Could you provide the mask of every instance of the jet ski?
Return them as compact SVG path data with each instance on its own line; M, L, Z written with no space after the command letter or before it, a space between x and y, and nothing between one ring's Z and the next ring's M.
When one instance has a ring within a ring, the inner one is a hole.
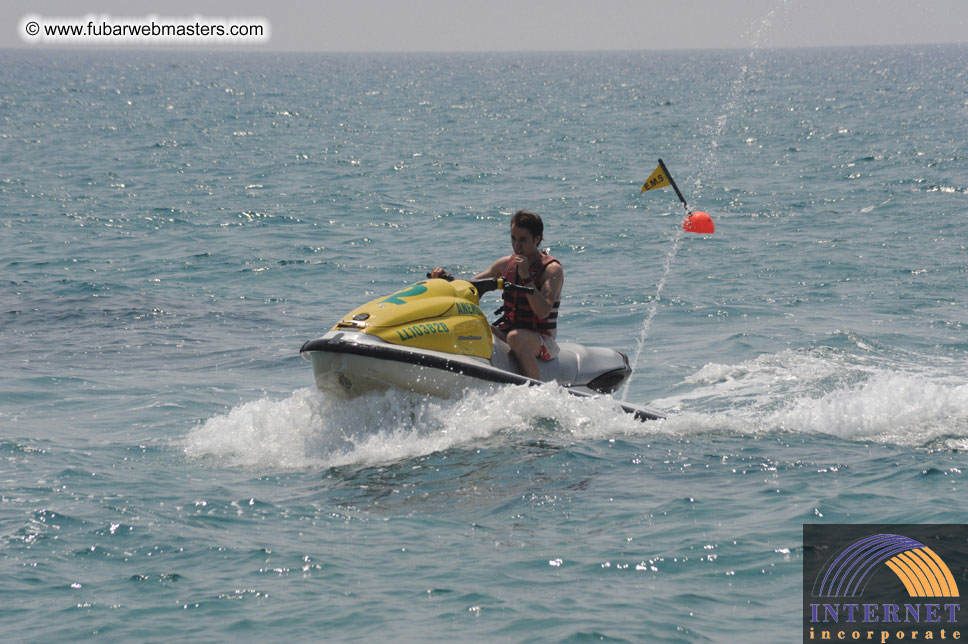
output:
M474 280L427 279L387 296L375 299L348 313L321 337L307 341L300 349L301 356L312 363L316 385L321 391L343 398L353 398L368 392L398 388L445 398L456 398L469 388L491 388L502 385L535 385L555 381L575 396L593 396L613 393L628 379L632 371L626 355L616 350L562 342L557 358L539 362L540 380L534 380L521 374L517 361L507 343L496 337L479 306L480 298L487 292L503 289L533 292L533 288L514 284L499 277ZM623 410L644 421L665 418L659 411L621 403Z

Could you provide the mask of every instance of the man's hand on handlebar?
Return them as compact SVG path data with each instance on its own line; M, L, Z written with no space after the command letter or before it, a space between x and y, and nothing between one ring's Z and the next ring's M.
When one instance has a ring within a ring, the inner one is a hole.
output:
M427 273L427 277L431 279L444 279L448 281L452 281L456 278L444 269L440 267L436 267Z

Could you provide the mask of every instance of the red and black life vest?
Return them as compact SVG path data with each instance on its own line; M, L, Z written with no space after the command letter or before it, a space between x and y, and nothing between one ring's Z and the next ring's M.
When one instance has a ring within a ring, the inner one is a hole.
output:
M494 323L498 328L505 333L513 329L526 329L549 335L556 329L560 299L555 302L552 309L547 318L537 318L525 294L506 290L503 293L504 305L496 312L504 315ZM504 280L524 286L532 285L538 290L540 278L549 264L561 262L543 250L540 260L532 264L529 270L529 275L518 282L517 277L517 265L515 261L516 255L512 254L504 271L503 276Z

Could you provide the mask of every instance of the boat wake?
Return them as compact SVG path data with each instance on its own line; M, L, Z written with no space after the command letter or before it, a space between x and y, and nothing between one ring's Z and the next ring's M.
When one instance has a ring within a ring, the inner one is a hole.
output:
M455 448L479 447L507 436L565 440L592 440L626 434L642 434L646 425L661 433L662 421L642 424L627 413L611 397L578 398L553 383L535 387L509 386L492 393L471 390L460 400L446 400L399 390L368 394L348 401L333 398L312 388L300 389L281 401L267 398L244 403L193 428L183 442L184 452L191 458L213 458L232 466L280 469L322 468L349 465L378 465Z
M952 365L909 365L906 369L882 357L823 347L765 355L735 365L708 364L682 381L670 397L654 401L655 406L670 411L668 420L643 423L626 414L611 397L580 398L555 385L506 387L494 392L472 391L459 400L446 400L398 390L370 394L345 402L308 387L282 399L263 398L241 404L194 427L180 444L188 458L213 459L221 464L261 469L294 469L381 465L452 449L479 448L522 439L580 441L734 434L806 433L909 447L954 450L968 449L968 385L952 374Z
M745 434L780 432L826 434L849 440L939 449L968 449L968 385L953 373L955 365L911 362L902 366L899 361L874 354L862 355L824 347L762 356L736 365L708 364L684 381L679 395L654 401L658 407L670 410L669 429L728 431Z

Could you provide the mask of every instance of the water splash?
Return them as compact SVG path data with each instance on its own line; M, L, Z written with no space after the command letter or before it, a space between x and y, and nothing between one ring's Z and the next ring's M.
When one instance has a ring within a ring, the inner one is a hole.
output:
M729 85L721 112L707 130L708 146L709 151L702 160L694 182L694 190L697 195L701 194L705 176L717 176L720 159L719 144L726 132L727 125L744 106L742 92L752 84L761 71L760 53L762 49L772 46L772 42L768 37L778 16L778 8L774 8L765 15L752 23L742 37L750 46L744 62L739 66L737 77ZM786 0L782 0L783 7L787 5Z
M737 365L708 364L684 381L689 390L683 394L654 402L666 409L688 408L696 411L672 415L666 422L667 430L675 433L725 431L750 435L783 432L833 435L842 439L918 447L930 446L942 449L963 449L968 442L968 385L952 374L950 366L901 365L891 360L880 360L824 348L760 356Z
M611 397L578 398L552 383L537 387L505 387L496 392L469 391L463 398L451 401L398 390L370 394L348 401L336 399L310 388L297 390L287 398L276 400L265 398L244 403L197 426L178 444L190 459L211 459L230 466L261 469L315 469L351 465L379 465L456 448L477 447L502 437L552 433L554 437L569 440L592 440L661 430L661 422L642 423L623 411Z
M531 439L572 442L620 439L671 439L722 434L751 435L794 433L827 435L846 440L938 449L965 449L968 444L968 386L951 364L902 363L893 355L856 354L848 350L819 347L764 355L736 365L708 364L682 381L680 393L654 403L673 412L667 420L642 423L622 411L612 397L577 398L552 382L538 387L504 387L492 392L473 391L456 400L438 399L396 389L347 401L336 399L308 387L281 399L266 398L243 403L194 427L178 444L188 458L234 467L264 470L313 470L344 466L379 466L453 449L473 449Z
M680 247L684 231L680 228L676 232L673 238L672 246L665 259L662 275L656 287L656 292L642 325L631 363L633 370L623 389L621 401L625 402L633 378L638 368L638 363L642 349L648 336L649 330L657 312L658 307L665 284L671 271L671 267Z
M704 177L716 174L720 156L718 149L730 118L742 108L741 92L757 74L757 63L759 51L770 44L766 36L771 29L777 14L775 7L762 18L754 22L744 35L744 39L751 44L747 62L740 66L738 77L733 81L726 96L722 113L716 117L714 125L708 134L709 143L708 152L700 163L700 167L694 181L694 193L700 196L704 183ZM679 229L673 239L672 247L666 257L662 276L657 285L656 293L642 326L632 361L633 373L623 388L621 400L625 403L634 373L638 366L638 361L652 323L657 311L661 295L682 240L683 231ZM786 0L781 3L786 6Z

